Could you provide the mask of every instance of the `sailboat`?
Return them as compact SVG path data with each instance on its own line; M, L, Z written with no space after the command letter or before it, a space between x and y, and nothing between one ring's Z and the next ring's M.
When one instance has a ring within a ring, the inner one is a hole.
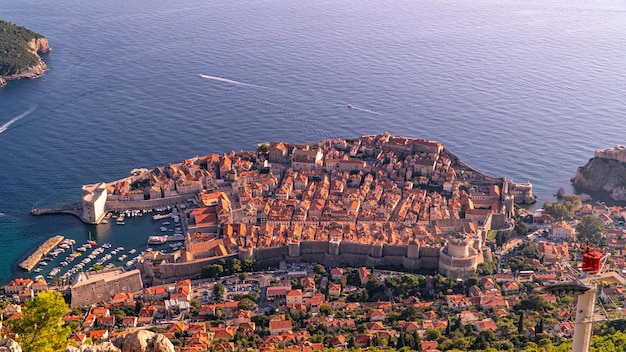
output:
M91 237L91 233L89 230L89 241L88 239L87 243L93 246L96 246L97 244L97 242L92 240Z

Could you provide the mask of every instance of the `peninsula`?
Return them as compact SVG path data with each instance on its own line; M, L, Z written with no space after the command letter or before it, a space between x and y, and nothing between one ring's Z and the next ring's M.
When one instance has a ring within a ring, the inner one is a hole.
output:
M8 21L0 20L0 31L2 34L0 37L0 87L6 85L6 81L24 78L35 78L40 76L47 70L47 66L39 55L50 51L47 39L43 36L24 27L18 26Z
M408 269L437 269L449 277L468 278L480 262L492 260L489 248L484 245L489 231L509 229L515 203L529 203L534 201L531 184L517 184L505 178L495 178L472 169L438 142L383 133L350 139L323 140L312 144L277 142L260 144L256 150L206 155L151 169L135 169L129 177L117 181L83 186L81 218L88 223L98 224L111 212L153 209L164 205L187 204L182 219L188 229L183 250L164 258L145 258L140 268L148 281L162 283L199 275L203 267L217 258L234 256L244 260L254 260L263 266L278 265L281 260L290 262L311 261L332 265L398 266Z

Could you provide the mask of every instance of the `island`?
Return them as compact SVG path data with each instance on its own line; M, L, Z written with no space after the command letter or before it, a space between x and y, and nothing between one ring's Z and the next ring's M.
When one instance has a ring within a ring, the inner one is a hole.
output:
M46 71L48 67L39 55L50 51L47 39L43 36L24 27L16 25L8 21L0 20L0 31L2 34L0 37L0 87L6 85L6 80L13 80L25 78L35 78L40 76Z
M576 175L572 180L573 185L584 190L599 191L603 191L609 194L611 199L618 201L626 201L626 147L618 145L618 146L598 150L594 153L594 157L589 160L586 165L578 168Z

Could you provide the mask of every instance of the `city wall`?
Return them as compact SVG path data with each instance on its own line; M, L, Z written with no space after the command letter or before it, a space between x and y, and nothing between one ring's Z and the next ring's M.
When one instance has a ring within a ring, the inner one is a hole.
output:
M626 163L626 147L619 145L614 147L598 150L595 153L595 157L603 158L607 159L614 160L624 163Z
M171 197L155 199L136 201L125 201L107 200L106 202L105 209L108 211L122 211L130 209L143 210L153 209L169 205L173 205L177 204L184 203L187 199L194 198L193 194L188 194L186 195L182 195Z
M145 261L137 266L144 277L144 281L149 284L156 285L175 282L179 280L187 279L191 278L195 279L201 277L203 267L210 264L216 264L220 259L238 258L238 253L225 256L208 258L184 263L162 263L157 266L153 266L149 261Z

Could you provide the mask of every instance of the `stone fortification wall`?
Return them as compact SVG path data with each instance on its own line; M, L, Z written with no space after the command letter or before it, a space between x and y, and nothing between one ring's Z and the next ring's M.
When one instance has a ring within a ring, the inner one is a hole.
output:
M626 164L626 146L617 145L617 146L609 148L598 150L594 153L595 157L603 158L618 161Z
M310 254L324 254L329 252L329 247L328 242L322 241L300 241L300 251L301 255Z
M285 260L288 256L288 246L278 246L280 247L260 248L256 248L254 252L254 256L260 268L271 266L277 266L281 260Z
M379 267L390 266L403 267L409 270L428 269L436 270L439 266L439 248L411 245L376 245L347 242L340 242L340 251L335 254L331 253L329 242L303 241L298 244L299 249L296 256L294 250L290 254L289 245L267 248L242 249L245 255L235 254L223 257L214 257L188 263L163 263L156 267L152 267L150 262L141 263L138 267L144 276L146 281L152 284L161 284L174 282L181 279L200 277L203 266L214 263L223 258L238 257L242 259L255 259L260 268L274 267L279 265L281 261L292 262L301 262L320 263L326 266ZM414 248L414 252L419 255L412 258L408 257L409 247Z
M135 209L139 210L146 209L153 209L159 207L176 204L183 203L188 199L192 198L195 196L188 194L186 195L181 195L173 197L146 200L138 201L123 201L107 200L105 207L106 211L119 211L131 209Z
M408 247L407 245L397 245L387 244L383 246L382 256L385 257L392 256L403 257L407 257Z
M237 258L239 254L231 254L231 255L219 257L215 257L184 263L161 263L158 267L146 268L151 263L145 262L138 266L143 275L146 275L146 281L152 280L152 285L156 285L175 282L179 280L191 278L199 278L202 272L202 268L207 265L217 263L220 259ZM149 275L152 270L154 274L153 276Z
M372 248L371 244L365 244L353 242L342 241L340 244L340 254L345 254L370 255L372 252Z
M439 248L431 247L421 246L419 251L420 259L420 267L426 269L436 269L439 267L439 263L440 253Z
M101 302L109 302L115 293L120 292L137 292L143 289L140 270L134 270L129 272L106 278L99 279L89 283L72 285L71 290L71 306L74 307L88 305Z
M469 256L460 258L451 256L451 253L446 251L450 248L448 246L441 248L439 260L439 273L448 277L465 279L472 275L476 270L479 261L482 261L482 254L479 256L477 251L472 248L469 249Z
M422 247L414 246L420 257L408 258L409 245L376 245L351 242L340 242L340 250L336 255L332 253L328 242L302 241L299 247L299 255L290 255L288 246L259 249L255 250L255 258L261 267L276 266L283 260L287 262L303 262L320 263L326 266L351 266L355 267L364 266L392 266L403 267L409 270L416 270L421 268L430 269L437 269L439 261L439 249L432 247Z

